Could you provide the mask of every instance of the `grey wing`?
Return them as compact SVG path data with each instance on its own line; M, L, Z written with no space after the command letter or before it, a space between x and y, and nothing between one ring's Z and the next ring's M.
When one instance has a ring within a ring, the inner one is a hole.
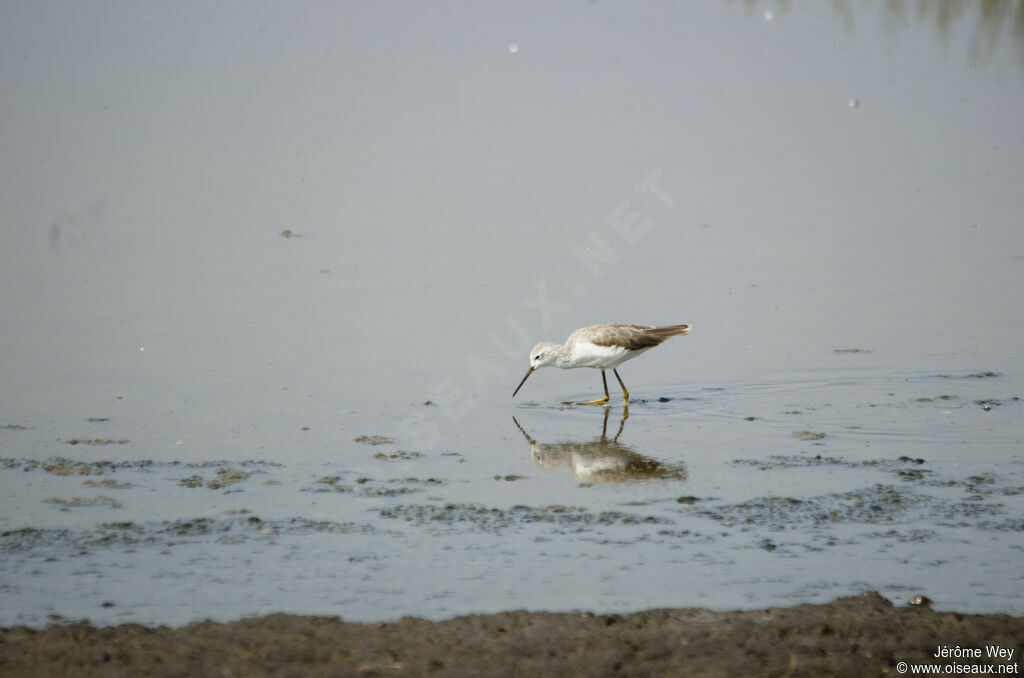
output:
M621 346L634 351L653 347L658 345L674 334L661 332L661 328L652 327L630 324L615 324L602 327L591 339L594 344L605 346Z

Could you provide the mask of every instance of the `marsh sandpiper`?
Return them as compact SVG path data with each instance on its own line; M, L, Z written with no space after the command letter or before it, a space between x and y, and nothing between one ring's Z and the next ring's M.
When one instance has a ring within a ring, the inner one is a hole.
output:
M628 405L629 393L616 369L621 364L660 344L668 338L689 333L691 326L686 324L654 327L622 323L591 325L574 331L562 345L549 342L540 342L530 351L530 367L513 394L514 398L531 373L540 368L554 366L564 369L587 367L601 369L605 397L599 399L569 404L585 405L606 403L610 400L605 371L611 367L623 391L623 402Z

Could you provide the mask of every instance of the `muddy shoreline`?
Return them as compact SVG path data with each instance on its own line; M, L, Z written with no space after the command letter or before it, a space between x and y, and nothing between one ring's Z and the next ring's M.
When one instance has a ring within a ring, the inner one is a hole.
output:
M127 625L97 628L85 623L51 626L41 631L22 628L0 629L0 674L7 676L278 676L471 675L504 676L686 675L697 676L777 675L900 675L901 664L956 664L959 672L987 671L1014 673L1024 641L1024 618L998 614L972 615L934 611L926 607L898 607L876 593L866 593L825 604L720 613L701 609L652 610L623 615L512 612L465 616L438 622L407 618L394 623L348 623L335 618L273 615L227 623L202 622L175 629ZM983 659L933 657L939 647L979 648ZM997 646L1014 652L1010 657L987 658L988 648Z

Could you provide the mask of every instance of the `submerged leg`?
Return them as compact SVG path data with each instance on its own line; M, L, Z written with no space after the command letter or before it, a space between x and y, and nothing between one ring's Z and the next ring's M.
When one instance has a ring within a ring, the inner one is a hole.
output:
M589 401L564 403L565 404L583 405L598 404L605 404L610 400L610 396L608 390L605 370L601 371L605 397L598 399Z
M613 368L613 371L622 389L623 393L623 400L624 404L628 405L629 397L629 393L625 385L618 374L616 369ZM606 396L607 394L607 386L606 388Z

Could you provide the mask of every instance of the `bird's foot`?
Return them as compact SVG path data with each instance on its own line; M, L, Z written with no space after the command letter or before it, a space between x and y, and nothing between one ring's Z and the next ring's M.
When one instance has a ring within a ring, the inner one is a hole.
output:
M561 403L564 405L603 405L609 403L609 396L604 397L599 399L589 401L577 402L570 401Z

